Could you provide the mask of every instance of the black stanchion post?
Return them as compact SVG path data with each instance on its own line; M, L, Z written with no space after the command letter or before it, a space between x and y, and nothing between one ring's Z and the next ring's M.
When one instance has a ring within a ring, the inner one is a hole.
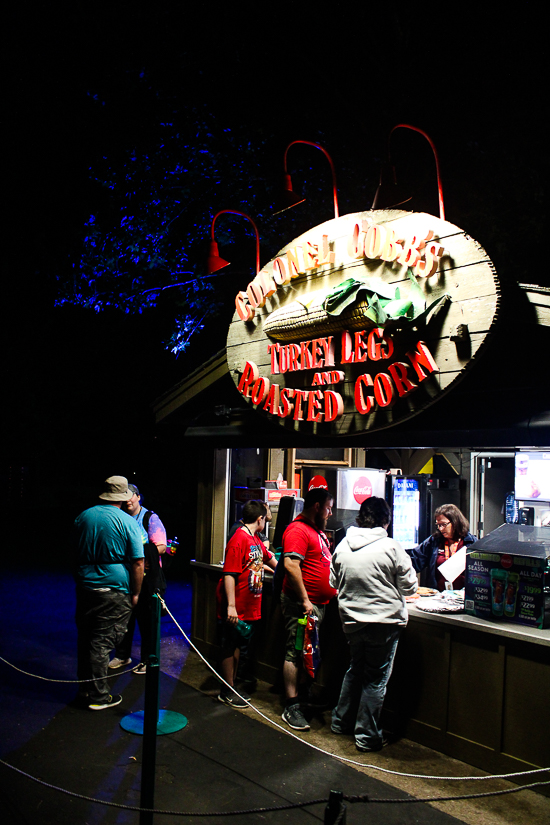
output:
M151 653L148 657L145 680L145 699L143 729L142 769L141 784L141 797L140 804L142 808L154 808L154 800L156 760L156 748L159 702L160 668L160 624L161 606L159 597L155 594L151 600ZM153 814L149 812L140 812L140 825L153 825Z
M346 806L343 802L343 792L330 790L329 800L325 809L324 821L324 825L346 825Z

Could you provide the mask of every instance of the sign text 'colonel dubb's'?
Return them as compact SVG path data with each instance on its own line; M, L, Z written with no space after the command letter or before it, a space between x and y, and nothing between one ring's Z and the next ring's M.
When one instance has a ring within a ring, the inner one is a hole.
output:
M323 435L348 434L391 426L415 414L433 402L463 374L478 353L494 321L499 301L495 271L484 250L456 226L428 214L386 210L359 213L332 220L306 233L285 247L235 298L236 309L227 342L228 364L238 390L257 410L285 425Z

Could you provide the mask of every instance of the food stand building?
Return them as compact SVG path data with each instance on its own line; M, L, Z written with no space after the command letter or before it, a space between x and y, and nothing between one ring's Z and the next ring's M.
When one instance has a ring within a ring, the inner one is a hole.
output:
M392 210L373 210L330 220L289 243L237 295L226 348L156 401L157 437L183 456L197 480L197 524L193 581L193 641L204 654L215 656L215 591L229 527L235 516L235 488L265 488L265 481L280 478L303 493L314 475L326 477L331 488L339 470L366 467L407 476L423 473L440 478L443 498L451 487L475 534L486 535L503 522L501 507L514 482L514 456L517 451L550 449L550 421L548 352L550 340L550 290L532 285L502 285L487 253L459 227L429 215ZM482 620L472 616L423 614L413 606L386 701L387 714L409 738L493 773L550 765L550 742L543 726L550 689L550 630ZM320 679L334 696L345 669L345 647L335 605L331 605L323 631L324 654ZM283 657L283 634L277 610L265 591L263 642L258 664L259 675L275 683ZM540 523L542 507L533 506L535 523Z

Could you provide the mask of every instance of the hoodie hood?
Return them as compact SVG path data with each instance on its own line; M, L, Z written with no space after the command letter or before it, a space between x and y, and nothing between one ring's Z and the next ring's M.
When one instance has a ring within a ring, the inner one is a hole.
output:
M387 537L387 532L383 527L369 528L362 528L355 526L350 526L346 533L346 537L349 547L353 552L360 549L379 540Z

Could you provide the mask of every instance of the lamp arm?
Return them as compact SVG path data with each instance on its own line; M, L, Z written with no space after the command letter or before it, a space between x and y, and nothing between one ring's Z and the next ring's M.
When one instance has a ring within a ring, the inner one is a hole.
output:
M315 147L316 148L323 152L330 165L332 176L333 192L334 208L335 218L339 218L336 177L334 165L329 153L320 145L311 141L301 140L297 140L291 142L287 147L284 154L284 174L288 176L287 161L287 157L290 147L296 144L303 144Z
M215 220L221 215L226 213L239 215L245 217L252 225L255 231L256 243L256 275L258 275L260 268L260 250L259 233L256 225L253 219L245 213L236 210L224 209L217 212L212 221L211 230L211 240L215 241L214 230Z
M439 161L438 155L435 146L433 142L427 133L421 129L410 124L400 123L393 127L388 136L388 158L390 158L390 151L389 146L391 136L396 129L401 128L406 128L419 133L428 141L432 150L435 159L437 180L440 216L441 220L445 220L445 215L443 195L440 172Z

